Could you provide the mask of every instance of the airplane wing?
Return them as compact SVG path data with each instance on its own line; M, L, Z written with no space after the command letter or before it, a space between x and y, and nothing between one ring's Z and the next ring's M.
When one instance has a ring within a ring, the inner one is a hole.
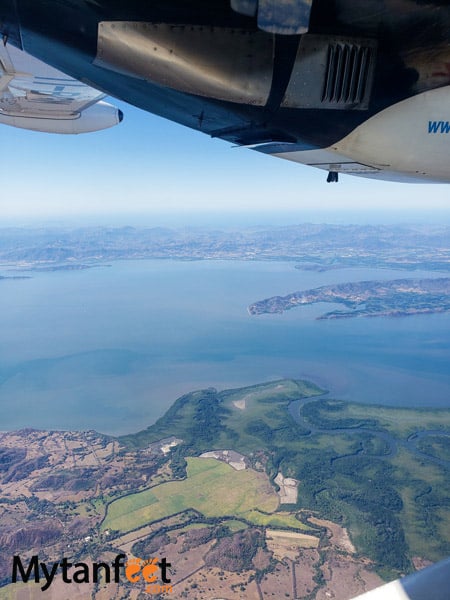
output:
M73 134L100 130L118 124L122 119L122 112L115 107L103 101L105 94L64 74L22 51L8 44L0 44L0 123L41 132Z
M394 581L359 596L352 600L447 600L450 596L450 558L449 558L410 575L400 580Z

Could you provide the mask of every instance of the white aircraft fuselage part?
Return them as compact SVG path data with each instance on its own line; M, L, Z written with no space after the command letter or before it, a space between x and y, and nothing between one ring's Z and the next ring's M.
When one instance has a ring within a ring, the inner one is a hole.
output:
M274 153L275 156L330 171L390 180L418 182L417 181L446 183L450 182L450 114L445 107L450 107L450 85L445 87L425 92L393 105L370 118L337 143L324 149Z
M363 594L352 600L448 600L450 596L450 558L441 561L417 572L407 576L401 580L397 580Z
M385 585L365 593L353 599L354 600L411 600L410 596L408 596L401 584L400 581L396 580Z

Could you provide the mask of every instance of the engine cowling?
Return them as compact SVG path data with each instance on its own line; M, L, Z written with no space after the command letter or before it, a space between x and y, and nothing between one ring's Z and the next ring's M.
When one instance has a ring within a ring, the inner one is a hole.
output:
M77 134L97 131L117 125L123 120L123 112L116 107L104 101L100 101L95 104L81 111L70 116L66 114L60 117L54 112L48 114L48 116L42 113L28 114L12 113L0 113L0 123L24 129L47 133L70 134Z

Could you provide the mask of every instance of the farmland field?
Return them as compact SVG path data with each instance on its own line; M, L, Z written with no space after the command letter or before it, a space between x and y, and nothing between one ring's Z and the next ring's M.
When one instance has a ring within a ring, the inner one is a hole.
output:
M141 492L118 499L109 505L102 529L111 529L125 532L190 508L197 510L207 517L226 516L244 516L254 509L270 513L278 508L278 498L265 475L251 470L236 471L228 465L214 459L188 458L187 475L186 480L168 482Z

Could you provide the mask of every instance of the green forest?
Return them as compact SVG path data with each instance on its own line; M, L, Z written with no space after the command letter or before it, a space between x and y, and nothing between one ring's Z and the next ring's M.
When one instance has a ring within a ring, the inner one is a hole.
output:
M450 411L396 408L343 402L323 396L324 391L305 381L282 380L236 390L217 391L211 388L190 393L178 399L162 418L153 425L137 434L120 439L130 447L138 448L173 435L184 441L171 452L171 469L180 479L186 475L186 458L213 449L233 449L247 456L255 468L265 469L272 481L279 471L300 481L297 509L306 509L347 527L358 551L374 561L380 573L400 573L412 570L412 558L416 556L434 561L450 554L450 482L449 473Z

